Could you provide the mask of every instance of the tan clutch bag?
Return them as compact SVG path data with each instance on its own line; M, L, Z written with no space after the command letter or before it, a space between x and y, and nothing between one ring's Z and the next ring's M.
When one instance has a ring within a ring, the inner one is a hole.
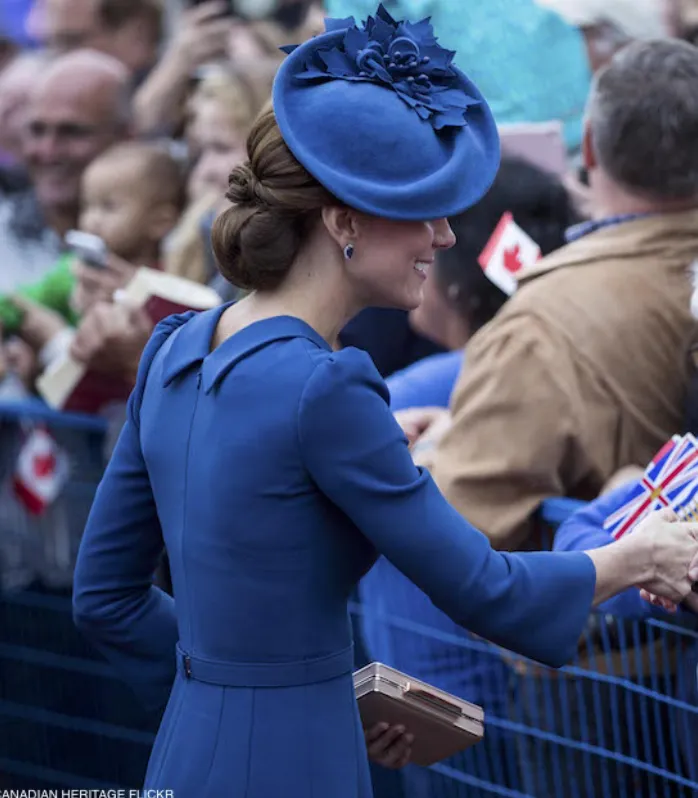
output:
M367 728L380 722L404 726L415 738L412 749L412 762L424 767L447 758L481 741L484 735L484 712L482 708L436 688L380 663L374 662L354 673L354 687L363 726Z

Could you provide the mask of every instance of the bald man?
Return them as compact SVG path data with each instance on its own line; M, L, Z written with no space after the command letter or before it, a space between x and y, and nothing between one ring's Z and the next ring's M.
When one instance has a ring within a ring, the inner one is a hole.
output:
M130 82L128 70L116 59L96 51L80 50L62 56L53 61L34 86L27 111L27 126L23 149L23 157L32 182L32 189L26 195L7 197L0 204L0 293L11 291L21 284L35 280L53 266L61 250L63 235L76 225L79 208L79 187L82 173L93 159L111 145L130 136Z

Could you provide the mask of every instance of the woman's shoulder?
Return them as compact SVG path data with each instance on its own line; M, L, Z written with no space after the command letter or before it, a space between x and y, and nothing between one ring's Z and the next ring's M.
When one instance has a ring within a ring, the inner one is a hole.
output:
M385 382L368 354L361 350L350 347L338 351L312 352L313 367L306 376L300 400L300 408L301 418L327 412L333 414L338 410L346 410L348 405L359 406L378 401L382 405L389 406L389 393Z
M141 370L148 370L155 357L176 331L185 325L198 315L195 311L189 311L182 313L168 316L158 322L155 326L141 358Z
M363 384L373 389L386 390L384 381L369 354L363 350L353 347L336 350L315 351L311 353L313 368L309 378L316 386L339 386L349 383L356 383Z

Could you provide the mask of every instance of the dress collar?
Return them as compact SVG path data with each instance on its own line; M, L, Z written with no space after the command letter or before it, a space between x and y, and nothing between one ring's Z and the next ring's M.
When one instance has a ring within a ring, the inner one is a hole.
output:
M228 338L211 352L211 342L223 312L234 303L228 303L211 310L197 314L172 335L169 349L164 356L163 381L166 386L177 376L195 365L201 365L202 387L207 394L214 389L237 363L275 341L297 338L305 338L320 348L332 351L329 343L304 321L294 316L277 316L254 322Z

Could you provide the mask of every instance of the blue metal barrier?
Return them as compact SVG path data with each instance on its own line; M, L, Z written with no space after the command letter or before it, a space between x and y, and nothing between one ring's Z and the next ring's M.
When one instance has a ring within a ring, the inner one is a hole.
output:
M484 798L489 795L522 798L685 798L698 795L698 632L689 618L689 628L672 619L623 619L597 614L591 617L574 662L559 671L537 665L465 632L436 610L424 595L382 559L358 602L351 608L370 656L484 706L486 717L485 741L471 749L430 769L406 768L403 774L404 798ZM582 503L558 498L544 505L541 519L554 528Z
M351 607L369 647L381 634L393 664L400 668L404 660L418 664L417 678L431 668L431 680L455 692L472 690L488 698L485 742L428 770L409 767L402 774L400 787L377 790L377 798L447 798L587 798L686 798L698 794L698 632L666 620L622 620L598 616L590 624L575 661L561 671L548 670L503 651L454 627L448 630L423 622L419 613L405 616L388 607L370 607L355 602ZM50 556L33 574L30 569L0 598L0 789L102 789L140 786L158 719L146 716L129 691L73 628L70 606L69 564L52 576ZM0 406L0 543L9 536L51 540L57 525L67 531L72 555L103 466L104 422L96 418L55 414L40 403ZM72 478L63 495L43 518L30 518L2 505L10 500L4 488L16 454L22 424L39 420L48 425L61 446L70 451ZM544 506L543 518L555 527L580 503L555 499Z
M4 589L0 598L0 790L137 788L141 786L158 719L146 716L133 695L77 632L72 621L70 590L75 555L89 507L104 466L105 420L95 417L56 413L38 401L0 404L0 568ZM58 500L40 517L31 516L14 497L10 481L25 427L39 423L47 426L60 447L70 455L70 479Z

